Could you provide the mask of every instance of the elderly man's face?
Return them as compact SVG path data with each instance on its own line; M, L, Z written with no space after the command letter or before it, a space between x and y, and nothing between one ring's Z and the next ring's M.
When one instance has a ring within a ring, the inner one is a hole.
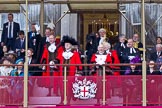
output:
M111 47L111 45L107 43L104 43L104 50L106 51L110 49Z
M100 31L99 33L101 37L104 37L106 34L106 32L104 31Z
M134 40L130 39L128 41L128 47L131 48L133 47L133 41Z
M103 45L99 45L98 47L98 51L101 53L102 53L106 50L104 50L104 46Z
M73 46L69 43L65 43L65 49L68 50Z
M156 46L156 51L161 52L162 48L161 45L157 45L159 46Z
M125 36L121 36L119 39L120 42L124 43L125 41Z
M137 41L139 41L139 35L138 34L134 34L133 36L133 40L136 42Z

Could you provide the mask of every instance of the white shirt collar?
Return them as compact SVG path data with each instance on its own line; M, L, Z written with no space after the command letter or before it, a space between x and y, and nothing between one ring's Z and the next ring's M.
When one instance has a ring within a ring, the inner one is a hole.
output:
M49 42L49 37L46 37L46 42Z
M99 52L100 55L103 55L105 53L103 52Z
M68 49L67 51L66 49L66 52L70 52L71 50L72 49Z
M31 64L32 57L28 57L28 64Z

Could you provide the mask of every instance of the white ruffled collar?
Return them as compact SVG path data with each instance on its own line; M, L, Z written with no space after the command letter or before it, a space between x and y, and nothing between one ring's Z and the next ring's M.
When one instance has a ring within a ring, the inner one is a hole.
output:
M73 53L71 52L71 48L70 50L65 50L67 51L63 52L62 57L63 55L64 59L68 60L69 59L73 56Z
M48 48L48 51L53 53L54 51L55 53L56 47L55 43L51 44Z

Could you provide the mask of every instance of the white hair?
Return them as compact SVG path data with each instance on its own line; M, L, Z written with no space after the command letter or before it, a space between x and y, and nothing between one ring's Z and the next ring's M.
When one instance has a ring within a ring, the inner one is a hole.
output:
M106 29L102 28L101 29L100 28L98 32L106 32Z
M107 42L104 42L103 44L104 46L108 46L109 50L111 48L111 44Z
M162 44L156 44L156 47L162 47Z

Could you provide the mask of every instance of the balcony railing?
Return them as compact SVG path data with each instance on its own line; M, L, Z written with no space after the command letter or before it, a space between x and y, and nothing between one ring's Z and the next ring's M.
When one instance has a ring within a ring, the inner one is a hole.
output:
M13 76L15 77L9 76L6 77L2 76L0 78L0 105L23 105L24 101L25 101L23 97L27 94L28 98L27 102L28 106L33 105L95 105L118 106L141 106L143 101L142 92L142 75L116 75L118 76L111 75L107 75L105 67L109 66L111 65L106 65L102 66L102 76L96 75L92 75L78 76L80 75L72 76L67 76L68 70L68 66L72 66L70 64L64 65L57 65L60 66L64 66L64 76L29 76L28 79L27 92L24 92L24 78L21 76ZM161 82L162 76L158 75L147 75L146 86L147 87L146 91L147 91L146 95L147 105L154 105L158 106L162 104L162 93L161 95L162 84ZM80 65L83 66L85 71L83 72L89 72L87 66L94 66L94 64L84 64ZM131 64L114 64L114 66L128 66ZM46 64L34 64L29 66L43 66ZM140 63L134 65L140 66ZM40 71L33 71L35 72L41 72ZM11 66L16 66L15 64Z

